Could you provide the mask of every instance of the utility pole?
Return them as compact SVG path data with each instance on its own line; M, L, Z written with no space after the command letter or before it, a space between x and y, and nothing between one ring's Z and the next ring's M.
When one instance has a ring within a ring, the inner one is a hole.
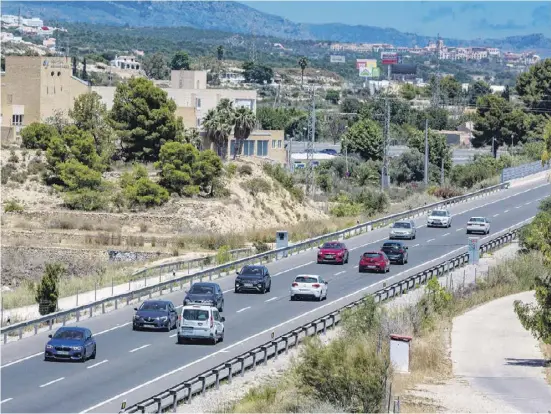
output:
M444 157L442 157L441 160L441 186L444 186L445 175L444 164Z
M429 178L429 154L428 133L428 119L426 119L425 122L425 143L424 164L424 182L425 186L428 186Z
M382 191L383 191L390 186L389 180L388 163L389 152L390 132L390 103L388 97L385 97L385 118L384 125L383 148L383 165L381 175L381 187Z
M313 163L314 153L315 131L316 124L315 101L315 86L312 86L311 93L310 112L308 120L308 131L307 150L306 148L307 156L307 167L306 186L306 190L308 194L313 193L314 183L314 178Z

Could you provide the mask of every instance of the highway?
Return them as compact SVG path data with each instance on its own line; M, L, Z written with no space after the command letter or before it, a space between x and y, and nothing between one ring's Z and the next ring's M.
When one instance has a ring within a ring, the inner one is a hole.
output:
M382 287L382 282L392 283L466 250L465 224L470 216L476 215L490 217L492 232L483 240L489 240L499 232L534 216L537 212L539 201L550 194L551 185L543 180L502 191L488 196L452 207L453 224L450 229L425 228L425 217L416 219L417 239L407 242L409 249L409 263L405 265L393 265L389 274L359 274L357 267L360 255L367 250L379 248L388 235L388 229L380 229L346 240L350 253L350 262L345 265L317 265L315 249L268 265L272 278L272 292L265 294L233 294L233 276L217 280L225 292L225 341L215 346L205 344L177 345L175 332L135 332L131 330L132 306L84 321L80 325L88 327L95 333L97 342L97 358L83 363L43 362L42 354L47 337L45 333L2 346L1 393L0 409L5 412L117 412L125 398L130 405L202 372L253 347L269 341L271 333L278 336ZM290 284L297 274L320 274L329 281L328 300L321 302L290 302L288 294ZM183 291L163 296L180 306L183 299Z
M468 149L462 148L453 150L452 160L454 164L465 164L471 161L476 154L491 154L490 149ZM316 152L324 149L333 149L340 153L340 144L320 143L322 142L313 144ZM391 157L398 156L403 153L408 151L407 146L390 146L389 153ZM306 147L306 142L293 142L292 147L292 153L300 153L305 151ZM507 150L499 150L497 155L506 154Z

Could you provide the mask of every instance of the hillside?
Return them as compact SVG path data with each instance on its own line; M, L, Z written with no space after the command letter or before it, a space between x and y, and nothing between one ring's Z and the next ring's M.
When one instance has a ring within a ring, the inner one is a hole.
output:
M320 40L342 42L382 42L402 46L426 45L430 38L410 33L404 33L394 29L365 26L353 26L342 24L301 24L273 15L264 13L237 2L210 2L188 1L183 2L153 1L137 1L133 2L121 1L72 1L47 2L43 1L7 1L2 4L2 13L7 14L18 14L20 8L22 14L28 16L39 16L49 21L82 22L109 25L144 27L177 27L181 26L243 34L302 40ZM444 39L449 46L490 44L496 47L511 50L535 50L545 54L551 50L551 40L539 34L524 36L517 36L500 39L478 39L471 41L456 39Z

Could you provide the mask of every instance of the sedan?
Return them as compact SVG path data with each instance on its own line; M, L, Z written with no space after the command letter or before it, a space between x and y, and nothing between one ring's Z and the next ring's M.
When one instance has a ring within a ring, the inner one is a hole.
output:
M211 305L217 308L219 312L223 312L224 302L224 296L222 290L218 284L209 282L199 282L192 285L189 291L186 291L186 295L182 304L185 306L192 304L200 304Z
M437 209L432 211L427 219L427 227L441 227L450 228L452 224L452 217L449 211L444 209Z
M50 338L45 347L44 358L45 361L56 360L70 360L84 362L89 358L95 360L97 347L95 339L89 329L78 327L62 327L57 330L55 334L47 336Z
M348 263L349 257L349 252L344 243L334 241L332 242L328 242L319 247L317 258L317 264L326 263L336 263L343 264Z
M322 276L312 275L298 275L292 284L290 290L290 298L292 302L298 298L312 298L321 301L327 298L328 282L323 280Z
M389 272L390 268L390 261L386 255L383 251L371 251L369 252L365 252L362 256L359 263L359 272L371 271L382 272L382 273Z
M236 272L237 276L235 282L234 292L237 293L245 291L253 291L263 293L270 292L271 288L271 277L266 266L254 265L246 265L241 270Z
M466 232L467 234L476 233L489 234L490 230L490 222L487 218L483 217L471 217L467 223Z
M393 242L385 242L380 250L385 253L391 263L398 263L403 265L408 262L408 247L402 242L397 242L391 241Z
M416 230L414 222L411 220L401 220L396 222L391 226L389 237L392 241L392 239L407 239L411 240L416 238Z
M135 312L133 320L133 330L139 330L144 328L151 329L157 329L169 331L177 327L178 319L177 312L172 302L160 300L150 300L142 303L142 305L138 308L134 308Z

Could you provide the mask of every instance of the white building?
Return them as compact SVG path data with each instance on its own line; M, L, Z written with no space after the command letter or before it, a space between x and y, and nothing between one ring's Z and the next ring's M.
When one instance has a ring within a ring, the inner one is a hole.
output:
M44 26L43 21L42 19L38 18L22 18L21 20L22 22L21 23L25 26L39 28Z
M116 68L122 69L138 71L141 69L141 65L138 61L137 63L135 56L129 55L131 56L116 56L115 59L110 62L111 66L118 67Z

